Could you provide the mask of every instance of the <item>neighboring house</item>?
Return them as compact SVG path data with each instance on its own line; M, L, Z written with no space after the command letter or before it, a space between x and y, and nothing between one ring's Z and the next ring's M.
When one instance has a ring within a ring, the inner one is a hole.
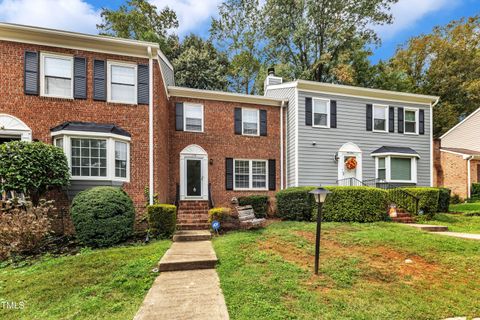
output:
M288 99L286 134L286 177L285 186L332 185L376 185L380 182L398 185L432 186L432 106L438 101L438 97L322 83L300 80L285 83L271 70L265 81L265 96Z
M436 174L436 185L440 187L446 187L451 189L453 194L457 194L464 199L471 197L471 187L472 183L480 182L480 139L478 138L480 133L480 108L479 108L443 135L442 135L437 143L437 155L435 164Z

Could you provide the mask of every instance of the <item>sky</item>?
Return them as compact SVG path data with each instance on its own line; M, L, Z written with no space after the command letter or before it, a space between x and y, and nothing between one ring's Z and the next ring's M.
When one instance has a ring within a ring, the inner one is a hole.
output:
M390 25L378 26L374 27L383 42L380 46L373 48L374 54L371 59L373 63L381 59L385 60L392 56L398 46L406 42L409 38L424 33L429 33L435 25L441 25L462 17L480 14L480 0L400 0L392 8L394 22ZM94 34L98 33L96 29L96 24L101 22L100 13L102 7L114 9L122 4L125 0L111 0L107 1L89 0L0 0L0 21L38 26ZM149 0L159 8L168 6L176 12L178 17L180 26L177 32L181 37L192 32L204 37L208 36L211 17L215 17L221 0Z

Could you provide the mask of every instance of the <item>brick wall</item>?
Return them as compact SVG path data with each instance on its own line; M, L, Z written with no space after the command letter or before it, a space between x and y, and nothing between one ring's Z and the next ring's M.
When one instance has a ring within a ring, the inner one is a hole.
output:
M50 128L67 121L85 121L101 123L113 123L131 133L130 183L125 183L124 188L136 205L139 218L143 212L145 202L144 189L148 184L148 105L132 105L92 101L93 91L92 79L94 58L128 61L137 63L148 64L148 59L136 58L84 51L0 41L0 112L14 116L26 123L32 130L32 138L51 144ZM23 89L23 67L25 50L54 52L70 54L87 58L88 64L87 75L88 95L86 100L75 100L51 98L24 95ZM168 163L167 159L168 137L166 133L168 123L164 116L167 107L164 89L157 62L154 66L154 107L156 111L155 120L155 164L156 191L162 201L167 199L167 179Z
M208 169L209 181L212 185L212 195L216 206L229 206L232 197L239 197L254 194L268 194L271 198L280 187L280 107L274 106L264 106L207 100L191 99L172 97L170 105L169 119L170 125L170 166L169 201L173 203L176 193L176 186L179 182L180 152L190 144L197 144L207 152L210 163ZM276 159L276 191L227 191L225 184L225 158L252 159ZM267 111L267 136L251 137L234 134L234 107L260 108ZM204 133L175 131L175 102L192 102L204 104Z
M468 177L467 168L467 161L463 159L462 155L453 154L449 152L442 151L440 157L440 161L443 174L442 179L443 183L437 186L442 187L446 187L451 189L452 195L456 194L463 198L467 198L467 181Z

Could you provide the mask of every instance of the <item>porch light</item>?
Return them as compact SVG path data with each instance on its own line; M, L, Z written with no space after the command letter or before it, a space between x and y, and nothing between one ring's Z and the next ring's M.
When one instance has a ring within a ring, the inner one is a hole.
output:
M319 265L320 247L321 224L322 218L322 208L327 196L331 191L321 187L318 188L308 192L313 195L317 204L318 209L317 216L316 240L315 251L315 260L314 271L317 276L318 274Z

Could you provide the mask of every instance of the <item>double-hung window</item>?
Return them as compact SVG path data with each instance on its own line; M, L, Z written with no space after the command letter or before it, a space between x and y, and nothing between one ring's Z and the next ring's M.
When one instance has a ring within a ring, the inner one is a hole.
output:
M386 158L384 157L380 157L378 158L377 173L377 178L381 180L386 180Z
M376 132L387 132L388 130L388 106L380 105L374 105L373 108L373 131Z
M260 122L259 119L259 110L257 109L252 109L242 108L242 134L245 135L255 135L253 136L259 135L260 130L259 127Z
M329 112L330 114L330 101L325 99L314 98L312 99L313 103L313 108L312 112L313 120L313 126L316 127L323 127L328 128L330 125Z
M127 171L128 151L128 146L126 142L116 141L115 142L115 177L122 178L127 178Z
M266 160L234 160L234 188L237 190L267 190L267 175L268 169Z
M418 132L418 120L417 118L418 110L414 109L405 109L404 112L404 132L406 133L417 134Z
M68 56L45 53L41 52L41 75L40 80L41 92L41 96L73 99L73 56Z
M184 130L186 131L199 132L203 132L204 121L203 116L203 105L199 104L195 104L185 103L184 106L184 122L185 126Z
M135 64L108 61L108 101L111 102L133 104L137 104L137 65Z

